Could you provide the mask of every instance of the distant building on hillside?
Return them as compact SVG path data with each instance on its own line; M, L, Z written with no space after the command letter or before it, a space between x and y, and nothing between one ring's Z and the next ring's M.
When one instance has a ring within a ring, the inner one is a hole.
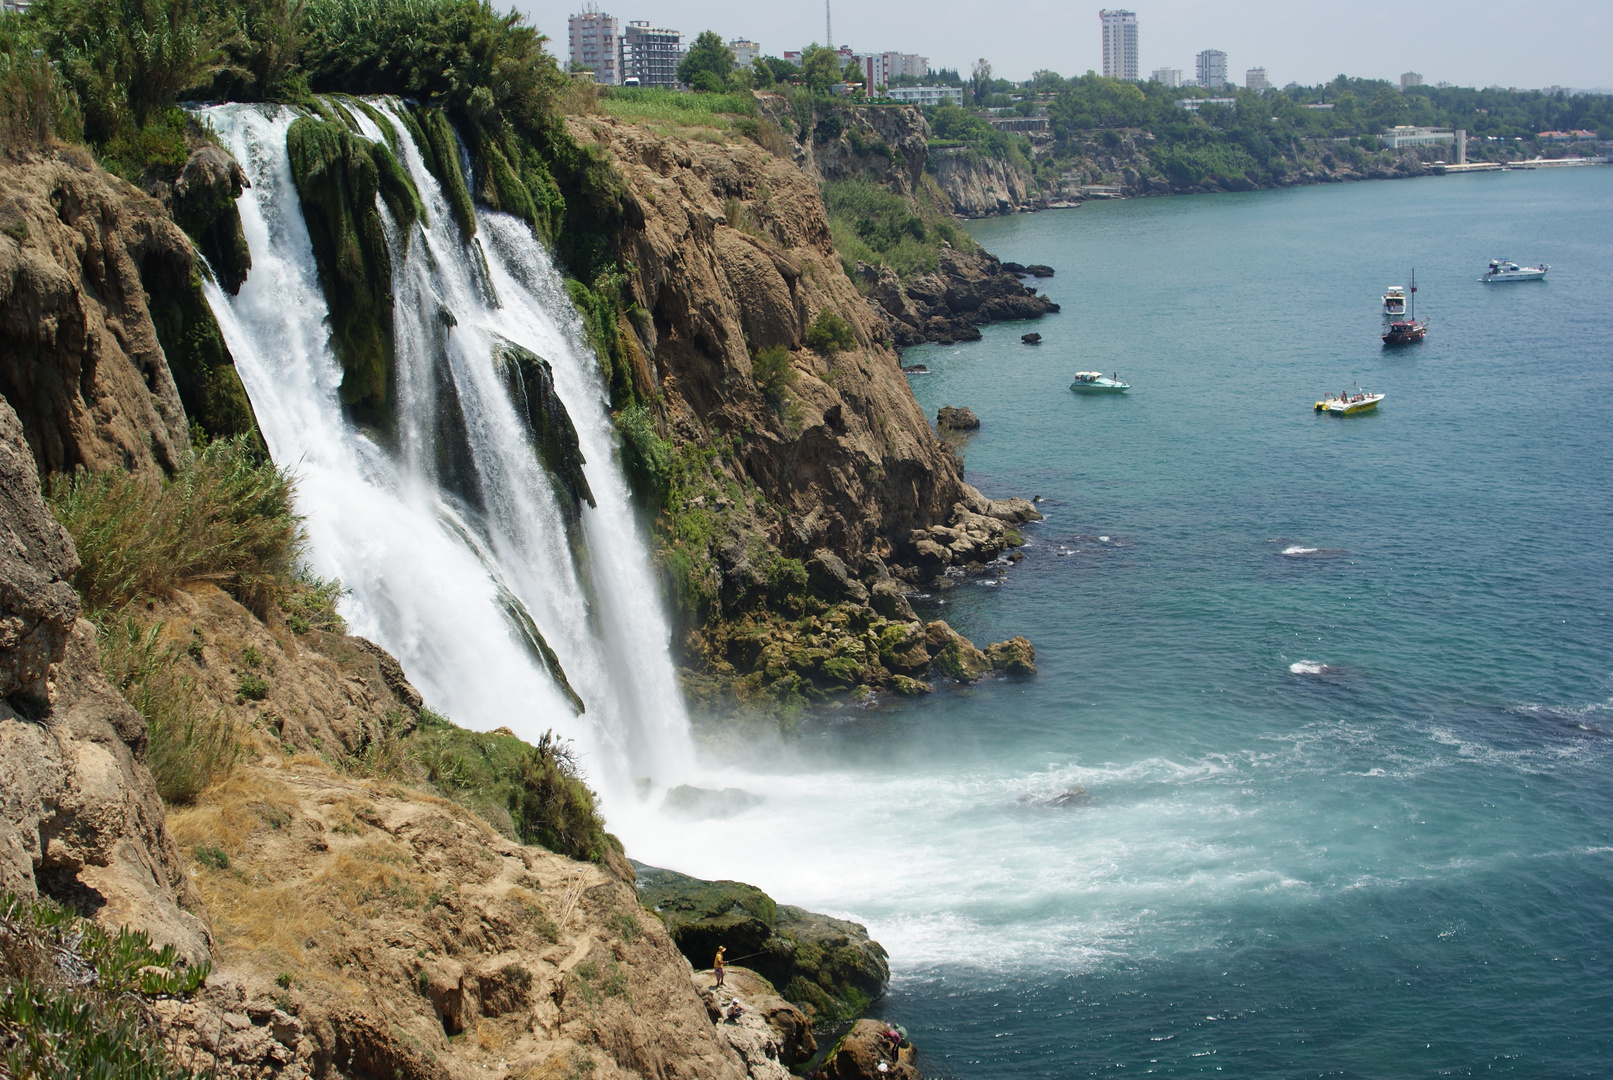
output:
M29 10L32 0L4 0L3 5L3 11L20 14L25 13Z
M930 73L929 59L925 56L895 52L886 52L879 55L883 57L887 77L894 78L906 76L921 79L928 77Z
M1414 86L1419 86L1423 84L1423 78L1419 73L1413 72L1405 72L1400 77L1400 86L1403 91Z
M673 88L677 85L676 69L682 55L681 32L673 29L651 27L647 21L633 20L620 37L620 71L622 81L637 80L633 85Z
M615 17L598 11L597 5L589 3L581 14L574 14L569 17L569 42L570 60L573 67L592 69L595 82L607 84L620 83L618 22ZM7 0L8 7L15 0Z
M1101 10L1100 15L1102 34L1103 75L1110 78L1133 81L1139 81L1138 44L1138 26L1135 13L1127 10Z
M1451 131L1441 131L1425 127L1409 125L1398 125L1379 138L1388 147L1392 149L1415 145L1426 145L1455 142L1455 134Z
M1245 79L1245 85L1248 90L1263 91L1272 88L1264 67L1247 68Z
M727 46L734 55L736 68L749 68L761 55L761 47L758 43L745 39L736 39L728 42Z
M916 86L914 87L891 87L886 92L886 96L897 102L921 106L935 106L949 104L962 106L963 100L962 87L929 86Z
M1191 98L1189 99L1178 99L1175 105L1188 111L1197 112L1202 106L1217 106L1229 108L1235 108L1237 103L1235 98Z
M1182 70L1173 68L1162 68L1154 70L1151 76L1152 80L1168 87L1180 87L1182 83Z
M1219 50L1209 49L1198 53L1196 59L1196 72L1198 85L1207 89L1223 89L1227 84L1227 54Z

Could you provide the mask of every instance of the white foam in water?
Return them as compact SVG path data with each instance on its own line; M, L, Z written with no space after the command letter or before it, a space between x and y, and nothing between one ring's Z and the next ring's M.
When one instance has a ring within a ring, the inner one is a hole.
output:
M1287 556L1297 556L1313 554L1317 553L1320 549L1312 547L1306 547L1298 545L1292 545L1282 550L1281 554Z
M1296 674L1317 675L1326 670L1327 665L1319 662L1304 660L1293 662L1289 667L1290 672Z
M354 630L393 651L429 703L460 723L482 731L503 725L532 740L549 728L575 741L591 782L603 789L613 828L631 835L633 781L650 776L660 788L686 780L693 754L668 652L669 631L614 455L604 391L594 361L547 255L525 227L499 215L479 214L480 232L498 239L485 252L497 302L479 287L447 203L404 131L401 160L420 190L430 224L417 225L404 255L393 239L401 462L345 420L337 397L342 371L329 346L325 304L284 144L295 113L283 108L225 104L203 112L252 180L239 205L254 265L234 299L209 284L208 295L275 460L297 474L297 508L306 518L314 570L344 583L343 614ZM578 566L569 550L558 503L491 358L498 337L520 343L551 362L557 391L574 422L598 509L581 509L589 566ZM487 512L475 515L442 491L424 453L436 405L433 366L440 350L458 396ZM580 717L508 624L507 597L518 599L553 648L587 711ZM441 343L440 311L451 311L455 324ZM380 136L364 118L365 134Z

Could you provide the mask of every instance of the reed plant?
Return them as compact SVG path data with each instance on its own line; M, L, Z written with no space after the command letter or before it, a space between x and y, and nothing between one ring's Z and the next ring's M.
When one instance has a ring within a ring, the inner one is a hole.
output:
M82 564L73 581L93 619L116 612L142 596L160 594L188 582L209 581L225 589L262 617L290 586L306 542L300 520L291 507L292 485L289 475L256 456L245 438L218 440L201 450L167 482L159 483L117 470L80 474L54 486L51 507L74 540Z

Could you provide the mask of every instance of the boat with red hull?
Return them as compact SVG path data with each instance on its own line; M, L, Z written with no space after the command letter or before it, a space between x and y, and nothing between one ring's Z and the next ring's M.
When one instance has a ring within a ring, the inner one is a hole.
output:
M1410 285L1404 288L1397 286L1388 288L1383 298L1383 325L1382 340L1385 345L1399 345L1423 341L1427 333L1428 323L1417 321L1415 314L1415 297L1417 289L1413 270Z

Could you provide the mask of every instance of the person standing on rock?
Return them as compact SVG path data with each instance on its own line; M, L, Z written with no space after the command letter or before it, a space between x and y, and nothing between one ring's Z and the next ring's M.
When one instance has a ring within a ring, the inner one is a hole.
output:
M722 986L724 982L725 966L724 954L725 952L725 946L719 946L714 959L713 968L715 975L715 985Z

